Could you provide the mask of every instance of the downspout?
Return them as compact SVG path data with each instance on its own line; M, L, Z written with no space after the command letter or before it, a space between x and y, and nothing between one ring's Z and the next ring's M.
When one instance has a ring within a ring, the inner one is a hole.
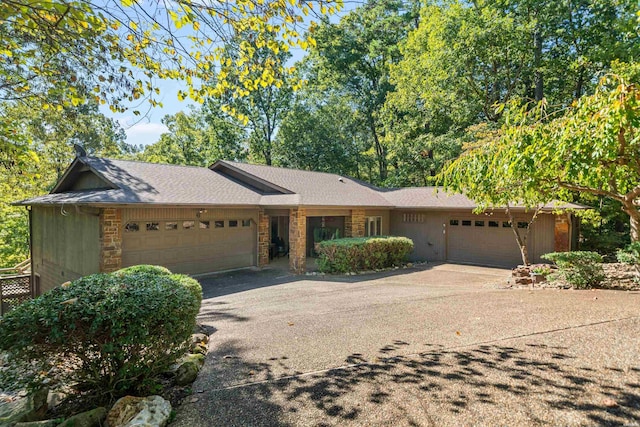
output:
M29 233L29 244L30 264L30 282L32 294L32 297L37 297L36 292L38 291L35 287L35 274L34 270L33 247L33 214L31 206L25 206L26 210L28 211Z

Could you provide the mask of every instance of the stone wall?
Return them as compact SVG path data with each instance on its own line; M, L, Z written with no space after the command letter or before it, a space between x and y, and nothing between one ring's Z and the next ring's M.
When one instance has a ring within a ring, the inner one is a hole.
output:
M259 212L258 227L258 266L262 267L268 265L269 261L270 237L270 219L269 215L265 214L264 210L260 208Z
M306 211L303 207L296 209L290 209L289 228L289 244L290 248L289 253L289 266L291 271L298 274L304 273L306 269L306 234L307 230L306 221Z
M364 209L352 209L351 212L351 216L345 217L345 237L365 237L365 213Z
M110 272L115 271L121 268L122 258L122 213L121 209L115 208L105 208L100 210L99 218L100 244L100 272Z
M567 215L560 214L555 216L554 235L554 252L562 252L569 251L571 246L570 237L570 223L569 219Z

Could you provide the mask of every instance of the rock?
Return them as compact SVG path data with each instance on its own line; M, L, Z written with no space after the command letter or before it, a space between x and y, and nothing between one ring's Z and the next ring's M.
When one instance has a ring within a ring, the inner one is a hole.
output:
M48 389L44 388L28 395L8 402L0 402L0 425L11 425L18 422L23 422L38 421L43 419L48 409L47 403Z
M192 353L197 354L206 355L208 349L206 345L201 343L197 343L197 344L192 345L191 349Z
M95 409L77 414L65 420L59 427L101 427L105 418L107 414L106 408L100 407Z
M117 401L109 412L107 419L107 425L110 427L136 427L140 426L151 427L164 427L167 423L171 413L171 404L166 400L159 396L140 397L126 396Z
M15 424L15 427L55 427L59 425L60 424L60 420L54 419L50 420L37 421L29 422L22 422Z
M190 361L188 361L181 364L177 369L175 379L175 383L180 386L185 386L192 383L196 380L198 374L199 368L197 364Z
M180 365L186 362L191 362L195 363L200 369L204 364L205 360L205 356L201 354L187 354L180 359L179 364Z
M406 264L407 269L408 268L412 268L414 265L414 264L410 262Z
M196 334L192 334L192 344L198 344L200 343L207 344L209 340L209 338L206 334L202 333L194 333Z
M56 392L50 391L47 398L47 403L49 408L54 408L61 404L64 400L68 397L67 394L60 392Z

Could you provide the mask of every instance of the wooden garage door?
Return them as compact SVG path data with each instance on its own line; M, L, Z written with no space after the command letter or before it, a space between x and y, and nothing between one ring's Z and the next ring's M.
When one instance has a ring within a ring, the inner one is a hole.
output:
M162 265L177 273L196 274L251 266L255 265L256 251L256 232L255 223L248 219L239 218L234 220L181 220L159 221L128 221L123 230L123 247L122 262L123 266L142 264Z
M447 257L448 261L482 265L512 268L522 263L519 249L512 230L506 219L498 218L450 217L447 228ZM518 223L520 227L526 227L526 222L522 221ZM529 239L531 243L532 235Z

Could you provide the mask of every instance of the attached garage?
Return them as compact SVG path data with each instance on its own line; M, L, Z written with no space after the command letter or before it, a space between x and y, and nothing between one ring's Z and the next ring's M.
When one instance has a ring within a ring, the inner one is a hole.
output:
M123 213L122 256L122 267L140 264L162 265L177 273L198 274L247 267L256 265L257 249L255 210L231 209L198 210L188 209L125 209Z
M506 218L495 218L489 219L484 216L454 216L449 219L447 230L447 260L452 262L469 263L510 268L522 263L520 252L511 226ZM526 232L527 222L523 220L518 222L519 231ZM532 244L533 236L529 236L529 244Z

